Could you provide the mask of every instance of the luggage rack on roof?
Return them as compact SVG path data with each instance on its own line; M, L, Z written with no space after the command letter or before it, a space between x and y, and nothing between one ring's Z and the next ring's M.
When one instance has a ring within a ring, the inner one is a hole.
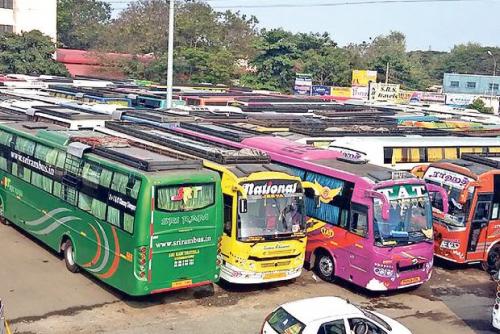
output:
M80 135L76 134L70 138L72 143L80 143L80 150L85 150L85 146L94 154L123 164L132 167L149 172L153 172L180 169L202 169L202 161L195 159L190 159L185 156L168 151L150 148L126 139L107 135L97 135L97 133L93 136L83 132Z
M71 120L107 120L111 118L111 115L96 112L89 110L83 110L75 108L68 106L48 106L50 107L42 106L36 106L31 109L35 110L35 115L37 111L44 114L66 119Z
M491 167L493 168L500 169L500 160L496 160L490 159L488 158L500 158L500 153L481 153L473 154L469 153L465 153L461 155L461 159L468 161L473 162Z
M225 124L200 123L195 124L191 123L181 122L180 127L185 129L194 131L214 136L219 138L233 141L240 142L245 139L254 136L242 130L229 129L223 125Z
M106 127L112 130L124 133L138 138L144 140L195 156L222 164L248 164L269 163L270 159L267 155L257 150L245 149L240 150L221 144L210 142L190 135L179 133L174 130L164 128L152 125L143 125L115 122L107 122Z

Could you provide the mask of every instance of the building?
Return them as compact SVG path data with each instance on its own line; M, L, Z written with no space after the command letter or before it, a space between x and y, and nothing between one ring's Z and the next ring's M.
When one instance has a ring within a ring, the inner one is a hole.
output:
M38 30L49 36L56 42L57 30L57 0L0 0L0 33L5 32L10 32L19 33L34 30Z
M445 73L443 81L443 92L449 94L463 94L483 96L500 96L500 76L475 75L465 74Z

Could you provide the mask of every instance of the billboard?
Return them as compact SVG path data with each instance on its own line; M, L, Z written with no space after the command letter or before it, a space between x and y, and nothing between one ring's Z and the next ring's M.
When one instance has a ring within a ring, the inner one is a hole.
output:
M310 96L312 93L312 76L311 74L307 74L297 73L296 76L294 88L294 94L297 95L305 95Z
M422 101L423 92L417 91L412 91L400 90L399 93L398 97L395 101L400 104L405 104L418 103Z
M357 99L363 100L367 100L368 98L368 87L352 87L352 98Z
M395 101L398 99L400 91L400 85L398 84L373 83L370 83L369 88L369 100L374 100Z
M320 85L313 85L312 88L312 95L315 96L326 96L330 95L331 91L330 86Z
M446 105L448 105L460 107L466 107L474 102L474 100L481 97L481 96L466 94L446 94Z
M425 102L446 103L445 102L446 98L444 94L437 93L431 92L423 92L422 95L422 101Z
M359 70L353 70L352 75L352 86L355 87L368 87L369 83L372 82L376 82L377 80L377 71Z
M330 95L334 97L351 98L352 96L352 88L350 87L331 87L331 91Z

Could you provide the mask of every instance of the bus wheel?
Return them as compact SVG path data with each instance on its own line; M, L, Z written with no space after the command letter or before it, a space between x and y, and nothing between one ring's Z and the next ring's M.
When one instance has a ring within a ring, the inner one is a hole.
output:
M75 256L74 247L72 241L68 239L65 243L64 246L64 257L66 266L69 271L73 273L77 273L79 270L79 268L75 261Z
M490 251L486 260L482 264L483 269L488 272L493 273L498 272L500 269L500 246L494 246Z
M316 258L316 261L315 270L319 277L324 280L328 282L332 282L334 280L335 268L333 259L329 253L325 252L320 252Z

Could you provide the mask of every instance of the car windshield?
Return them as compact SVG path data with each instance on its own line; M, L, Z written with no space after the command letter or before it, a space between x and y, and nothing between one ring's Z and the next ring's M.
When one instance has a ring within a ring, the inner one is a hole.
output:
M259 196L252 196L247 199L247 212L243 213L240 207L238 209L238 235L240 240L268 239L276 239L291 236L305 236L305 221L303 213L303 198L300 194L291 196L276 198L267 198Z
M390 206L389 211L389 216L387 220L382 219L382 202L378 199L374 199L374 231L376 243L383 245L396 245L407 244L424 241L429 241L432 237L432 212L428 195L425 190L421 190L418 194L411 194L398 191L393 193L400 194L389 201Z

